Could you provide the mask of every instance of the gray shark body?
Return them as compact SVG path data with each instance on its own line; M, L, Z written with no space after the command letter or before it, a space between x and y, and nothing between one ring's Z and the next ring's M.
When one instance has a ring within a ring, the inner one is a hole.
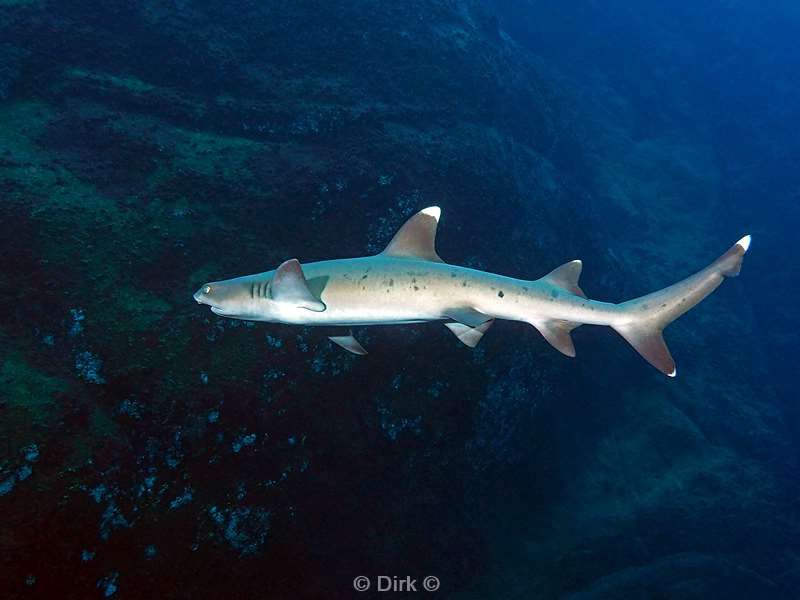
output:
M474 348L495 318L526 322L536 327L550 344L569 357L576 354L569 331L584 323L614 327L650 364L672 377L677 371L661 334L664 327L706 297L727 277L737 276L751 237L745 236L711 265L675 285L620 305L587 299L578 284L582 263L573 260L536 281L522 280L446 263L435 252L435 236L440 214L438 207L429 207L409 219L382 253L372 256L300 264L295 258L285 262L275 270L206 284L193 295L197 302L209 305L215 314L232 318L303 325L353 326L441 321L465 344ZM355 354L367 353L351 335L331 336L331 340Z

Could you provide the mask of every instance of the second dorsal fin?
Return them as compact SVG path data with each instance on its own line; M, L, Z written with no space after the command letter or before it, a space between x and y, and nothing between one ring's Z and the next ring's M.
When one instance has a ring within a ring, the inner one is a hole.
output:
M412 258L440 262L444 262L435 251L435 239L437 227L441 212L440 207L434 206L424 209L413 216L401 227L381 254L388 256Z
M579 279L582 269L582 262L579 260L573 260L558 267L541 279L554 286L564 289L573 294L586 298L585 294L579 286Z

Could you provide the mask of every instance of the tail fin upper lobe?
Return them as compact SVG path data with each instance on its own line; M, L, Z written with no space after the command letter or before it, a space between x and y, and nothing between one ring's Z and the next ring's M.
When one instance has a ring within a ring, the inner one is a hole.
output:
M718 287L725 278L737 276L740 271L743 257L749 248L752 236L747 235L741 239L724 254L706 268L678 283L653 293L623 303L619 306L630 318L623 323L612 326L625 339L651 364L665 374L672 377L676 375L675 363L663 339L662 332L665 327L700 302Z

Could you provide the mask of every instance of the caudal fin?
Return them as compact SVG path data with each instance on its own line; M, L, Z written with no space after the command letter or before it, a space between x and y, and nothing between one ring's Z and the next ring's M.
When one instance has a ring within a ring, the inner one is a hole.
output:
M663 339L662 332L665 327L700 302L718 287L725 278L738 276L743 258L750 246L751 236L747 235L742 238L724 254L703 270L671 286L645 296L623 303L619 306L629 318L623 322L612 326L625 339L651 364L665 374L672 377L676 375L675 363Z

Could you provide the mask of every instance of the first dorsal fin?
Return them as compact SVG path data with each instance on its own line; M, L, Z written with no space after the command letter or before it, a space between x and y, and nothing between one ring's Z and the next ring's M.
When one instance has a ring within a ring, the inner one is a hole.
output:
M441 212L439 206L432 206L424 209L413 216L401 227L381 254L388 256L412 258L440 262L444 262L435 251L435 239L437 227Z
M541 279L552 285L566 290L573 294L586 298L585 294L579 286L579 279L582 269L582 262L579 260L573 260L558 267Z

